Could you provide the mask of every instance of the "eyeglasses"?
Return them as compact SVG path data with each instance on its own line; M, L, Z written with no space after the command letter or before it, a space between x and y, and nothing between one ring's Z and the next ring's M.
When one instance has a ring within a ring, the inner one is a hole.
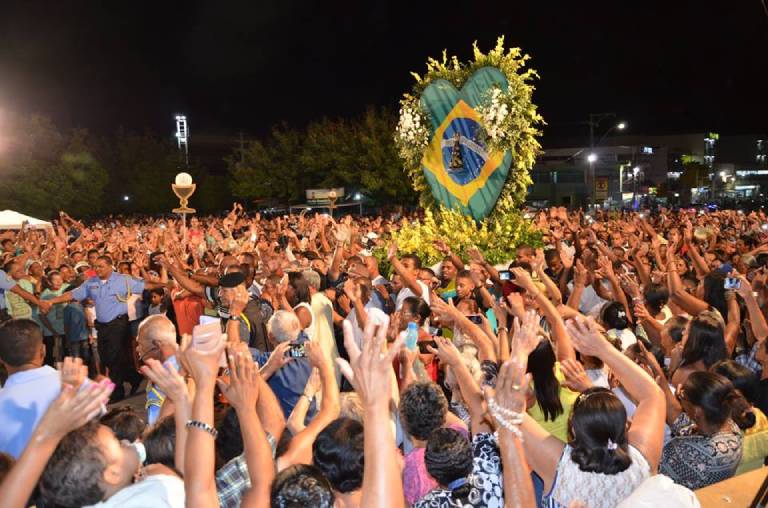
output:
M153 346L138 357L139 362L143 363L148 356L153 352L155 351L159 351L159 348L155 345L153 345Z

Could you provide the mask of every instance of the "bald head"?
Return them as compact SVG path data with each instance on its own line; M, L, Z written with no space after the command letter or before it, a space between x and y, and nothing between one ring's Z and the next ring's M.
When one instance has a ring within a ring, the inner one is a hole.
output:
M176 352L178 348L176 340L176 330L174 324L165 315L153 315L143 320L139 326L137 342L137 351L141 359L153 358L164 361Z

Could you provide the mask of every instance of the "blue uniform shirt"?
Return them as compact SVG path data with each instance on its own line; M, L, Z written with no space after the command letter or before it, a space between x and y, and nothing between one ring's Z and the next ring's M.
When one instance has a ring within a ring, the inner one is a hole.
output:
M95 305L96 320L101 323L107 323L120 316L128 313L126 301L131 294L142 294L145 285L143 280L113 272L105 282L98 277L92 277L71 292L73 299L80 301L89 298L93 300Z

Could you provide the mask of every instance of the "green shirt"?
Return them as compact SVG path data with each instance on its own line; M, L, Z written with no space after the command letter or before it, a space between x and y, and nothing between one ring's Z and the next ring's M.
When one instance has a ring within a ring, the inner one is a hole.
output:
M565 378L561 370L559 362L555 362L555 375L560 384L560 400L563 407L563 413L553 420L549 420L545 421L544 414L538 402L528 410L528 414L545 430L565 443L568 443L568 420L573 405L580 394L571 390L564 386Z

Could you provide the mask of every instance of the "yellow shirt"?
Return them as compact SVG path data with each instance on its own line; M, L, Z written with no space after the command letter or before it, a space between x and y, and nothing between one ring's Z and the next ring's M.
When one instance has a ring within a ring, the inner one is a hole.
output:
M756 424L745 432L743 444L742 458L735 475L748 472L763 466L764 461L768 453L768 417L759 409L753 406L752 410L756 417Z
M545 430L565 443L568 442L568 419L573 405L580 394L569 389L564 386L565 378L560 368L560 362L555 362L555 374L556 378L560 383L560 400L563 407L563 413L553 420L549 420L545 421L544 414L538 402L527 411L530 416Z

